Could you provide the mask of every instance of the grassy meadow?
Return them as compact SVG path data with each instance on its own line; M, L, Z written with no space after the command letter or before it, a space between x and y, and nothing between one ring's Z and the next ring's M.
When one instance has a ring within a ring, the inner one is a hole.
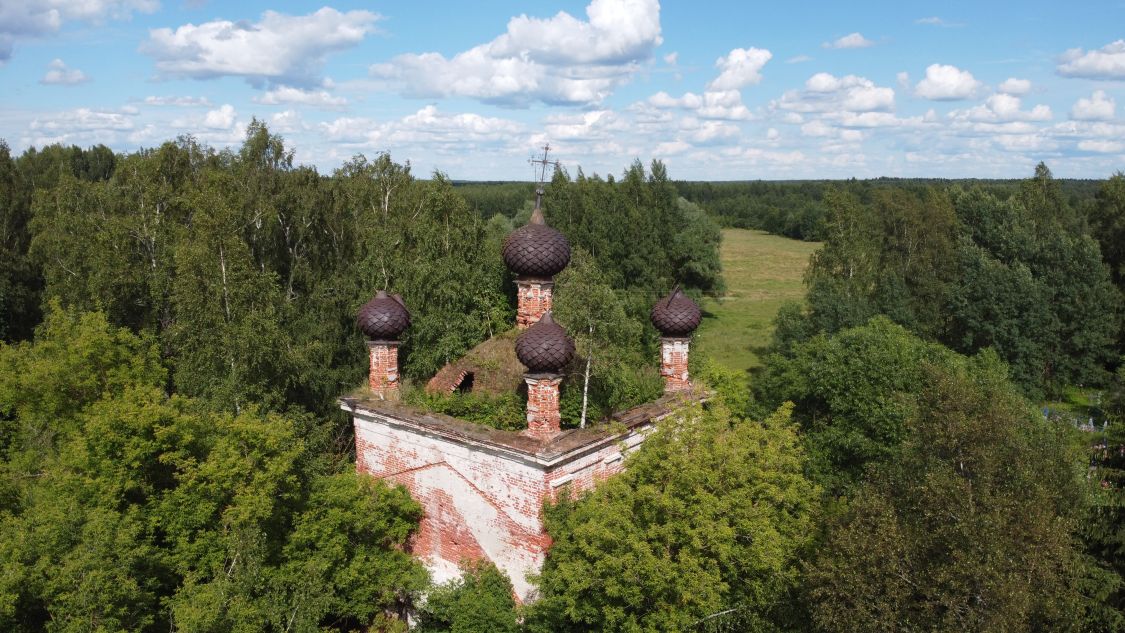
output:
M743 372L761 365L760 353L770 340L774 315L784 301L803 298L805 290L802 280L811 255L821 243L795 240L758 231L732 228L723 230L721 256L727 293L719 299L707 299L703 302L704 320L695 338L697 347L723 365Z

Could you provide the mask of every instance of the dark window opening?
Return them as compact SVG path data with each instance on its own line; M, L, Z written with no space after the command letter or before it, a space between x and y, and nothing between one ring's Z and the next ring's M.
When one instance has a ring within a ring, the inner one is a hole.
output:
M467 372L457 387L455 392L463 394L472 392L474 383L474 372Z

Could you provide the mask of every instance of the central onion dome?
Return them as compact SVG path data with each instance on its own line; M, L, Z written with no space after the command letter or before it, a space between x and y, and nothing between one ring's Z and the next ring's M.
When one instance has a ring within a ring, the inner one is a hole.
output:
M531 373L559 373L575 355L575 344L562 326L554 322L549 310L536 323L532 325L517 338L515 346L516 355L521 363L526 366Z
M505 240L502 250L502 256L507 267L518 275L534 277L552 277L562 271L569 263L571 254L569 242L560 232L546 225L541 210L536 208L526 225L512 232Z
M650 316L653 324L665 337L682 337L689 336L700 324L702 316L699 306L689 297L683 294L677 286L667 297L658 300L652 309Z
M411 321L410 315L399 295L390 296L384 291L380 289L374 298L361 307L357 316L357 325L370 340L394 340L406 330Z

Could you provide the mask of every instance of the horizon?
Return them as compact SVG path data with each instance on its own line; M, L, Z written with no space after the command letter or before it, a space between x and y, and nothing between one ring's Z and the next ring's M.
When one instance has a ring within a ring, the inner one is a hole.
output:
M856 6L752 7L737 3L662 6L655 0L598 0L535 5L501 2L470 9L364 5L353 0L281 10L260 1L227 6L200 0L175 3L153 0L31 1L0 8L0 79L6 98L0 108L0 135L16 153L54 143L85 147L104 143L116 152L134 152L186 133L217 149L239 146L249 122L257 117L295 149L295 160L327 174L357 153L389 153L396 162L410 161L417 174L440 171L458 182L521 182L532 173L527 161L547 141L569 172L618 174L635 160L663 160L674 180L724 182L904 178L993 180L1027 178L1041 160L1061 179L1100 179L1125 169L1125 44L1125 1L1104 0L1075 9L1045 1L980 6L966 2L906 6L886 1Z

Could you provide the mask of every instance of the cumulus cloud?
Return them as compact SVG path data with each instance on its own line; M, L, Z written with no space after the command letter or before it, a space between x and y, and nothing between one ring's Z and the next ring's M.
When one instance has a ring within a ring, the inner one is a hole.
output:
M878 86L870 80L863 77L851 75L836 77L828 73L821 72L813 75L805 82L805 89L801 91L791 90L784 93L781 98L772 104L776 107L795 112L854 112L887 111L894 109L895 94L893 88Z
M669 65L676 65L678 61L678 52L672 52L663 56L664 62Z
M762 77L760 72L762 68L772 57L771 51L752 47L748 49L737 48L732 50L724 57L719 58L715 64L720 70L720 74L707 85L708 90L715 91L738 90L746 86L759 83Z
M134 12L151 13L159 7L158 0L17 0L0 2L0 65L10 58L15 42L21 39L43 37L56 33L66 21L80 21L92 24L99 24L110 19L126 19Z
M1108 44L1100 49L1087 51L1080 48L1070 49L1061 56L1057 71L1061 76L1100 79L1110 79L1125 80L1125 38Z
M950 118L978 122L1046 121L1052 118L1051 109L1045 105L1036 105L1030 111L1021 110L1022 104L1020 98L1011 94L999 93L990 96L983 104L964 110L956 110L950 113Z
M327 110L340 109L347 105L347 98L334 96L325 90L306 90L289 86L279 86L253 99L257 103L267 105L296 104L309 106Z
M915 91L918 96L931 100L958 100L971 98L980 89L982 84L968 71L959 69L953 65L933 64L927 67L925 78L916 85Z
M387 63L374 64L369 71L373 77L394 82L409 96L430 97L463 96L497 104L519 106L534 101L569 104L591 104L601 102L619 85L629 80L662 42L658 0L593 0L586 8L586 20L580 20L563 11L548 19L520 16L510 19L505 33L494 39L448 58L437 52L398 55Z
M858 32L854 32L831 41L823 43L822 47L829 49L853 49L870 47L874 45L873 41L866 38Z
M1011 95L1019 96L1027 94L1031 88L1031 82L1028 80L1011 77L999 84L997 88L999 92Z
M23 140L28 145L45 145L55 143L113 143L118 139L120 134L133 130L135 126L134 120L139 111L131 106L115 109L102 109L80 108L65 111L40 114L32 119L27 128L28 134Z
M223 104L220 108L214 109L207 112L203 119L202 124L209 129L222 130L228 130L234 127L236 119L236 113L232 105L228 104Z
M647 103L658 108L680 108L692 111L697 117L709 119L748 120L753 118L752 114L742 101L740 92L736 90L722 90L718 91L705 91L702 95L689 92L678 98L674 97L662 91L650 96Z
M44 77L40 79L40 83L46 85L74 85L88 81L88 77L81 70L69 68L61 59L57 58L48 63L48 69Z
M259 22L251 23L216 20L199 24L186 24L175 29L163 28L151 30L147 41L142 44L141 51L155 59L158 70L162 75L203 79L225 76L243 77L255 85L270 83L311 86L319 83L318 76L329 53L352 47L373 31L380 16L369 11L357 10L342 13L328 6L308 15L292 16L270 11L264 12Z
M339 145L387 150L398 153L401 149L419 147L438 150L449 149L464 151L475 144L506 144L524 135L525 131L522 125L514 121L471 113L445 114L432 104L397 120L380 122L366 117L341 117L331 121L318 123L315 127L322 137Z
M1073 120L1109 120L1114 118L1116 104L1114 99L1101 90L1097 90L1088 98L1081 98L1073 105L1070 116Z

